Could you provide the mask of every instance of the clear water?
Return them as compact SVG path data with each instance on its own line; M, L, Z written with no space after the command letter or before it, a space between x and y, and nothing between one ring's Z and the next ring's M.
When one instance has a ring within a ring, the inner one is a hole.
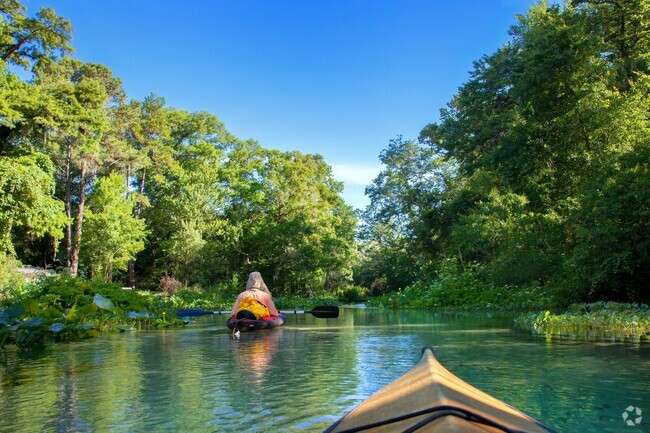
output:
M457 376L516 407L560 432L650 432L650 344L606 341L590 341L540 337L512 328L512 317L505 315L451 314L344 309L339 319L316 319L308 315L290 315L284 328L241 335L240 341L233 341L220 316L204 316L185 329L118 334L72 344L61 344L33 351L8 350L0 354L0 432L232 432L321 431L358 403L412 367L419 359L422 346L435 345L439 360ZM642 423L628 427L621 416L629 405L642 410Z

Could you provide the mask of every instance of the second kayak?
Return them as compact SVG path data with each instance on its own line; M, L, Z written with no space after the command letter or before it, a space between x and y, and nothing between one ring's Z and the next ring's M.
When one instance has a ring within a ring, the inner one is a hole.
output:
M241 332L253 331L278 327L284 325L286 319L284 315L280 314L279 316L268 316L258 320L245 318L239 319L232 317L226 322L227 327L231 330L237 329Z

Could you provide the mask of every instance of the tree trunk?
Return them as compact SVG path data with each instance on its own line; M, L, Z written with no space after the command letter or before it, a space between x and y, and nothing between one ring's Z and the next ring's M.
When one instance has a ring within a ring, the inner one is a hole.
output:
M129 260L128 267L129 287L134 288L136 284L135 277L135 260ZM139 191L142 196L144 192L144 186L146 175L145 169L143 169L140 186ZM141 206L139 201L135 209L135 215L139 218L141 211Z
M132 258L128 263L128 286L134 289L135 285L135 262ZM129 188L131 172L131 164L127 165L126 174L127 194L130 195ZM136 214L137 216L137 209Z
M72 247L70 274L71 277L75 278L78 272L80 245L82 233L83 216L85 201L85 186L86 164L82 159L81 166L81 170L79 186L79 200L77 217L75 223L74 241Z
M69 138L67 141L67 150L64 177L65 175L65 210L68 221L65 231L65 252L66 256L65 261L67 269L71 267L72 239L71 195L71 175L70 171L71 163L71 144Z

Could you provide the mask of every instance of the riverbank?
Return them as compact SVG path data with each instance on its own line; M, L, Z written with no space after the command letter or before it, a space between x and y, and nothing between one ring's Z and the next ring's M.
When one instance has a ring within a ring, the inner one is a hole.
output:
M44 276L29 281L10 285L11 289L3 289L0 298L0 347L7 345L26 347L54 341L76 340L98 336L107 333L115 333L139 330L186 326L192 318L177 318L177 311L183 309L200 309L208 311L229 310L239 291L239 287L226 285L204 290L183 289L169 293L132 290L117 284L71 278L61 275ZM279 309L310 309L317 305L332 305L338 303L337 297L286 297L276 296L274 301Z
M518 325L534 333L550 335L568 335L589 338L612 338L617 339L650 340L650 309L648 305L610 302L599 302L586 304L573 304L565 312L557 314L547 310L539 313L528 313L519 315L515 321Z
M368 300L368 305L388 309L420 309L450 311L506 311L518 313L515 322L518 326L532 333L551 335L563 335L586 338L608 338L642 340L650 340L650 308L644 304L619 303L614 302L578 303L565 307L551 289L539 287L484 287L474 280L464 281L460 278L448 278L426 284L420 283L401 290Z
M203 290L182 289L172 293L125 290L121 285L74 279L61 275L44 277L13 291L4 291L0 303L0 347L7 345L30 346L49 341L74 340L97 336L104 333L184 326L192 319L176 317L180 309L229 310L239 290L234 284ZM525 288L511 287L485 287L457 279L448 279L426 284L414 285L399 291L367 299L367 306L394 310L409 309L444 311L506 311L519 313L515 320L516 325L536 334L561 335L589 338L611 337L621 339L650 340L650 310L647 305L611 303L574 304L565 309L560 306L551 291L540 287ZM352 288L347 292L311 297L274 297L278 309L309 309L319 305L334 305L351 300L351 295L361 295Z

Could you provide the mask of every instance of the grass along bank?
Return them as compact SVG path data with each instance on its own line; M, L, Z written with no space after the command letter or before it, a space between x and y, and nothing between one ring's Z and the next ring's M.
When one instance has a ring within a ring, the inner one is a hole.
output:
M610 302L598 302L585 304L572 304L565 313L555 314L550 311L522 314L516 318L516 323L524 328L536 333L550 335L567 335L588 338L603 338L645 340L650 340L650 308L644 304L634 304Z

